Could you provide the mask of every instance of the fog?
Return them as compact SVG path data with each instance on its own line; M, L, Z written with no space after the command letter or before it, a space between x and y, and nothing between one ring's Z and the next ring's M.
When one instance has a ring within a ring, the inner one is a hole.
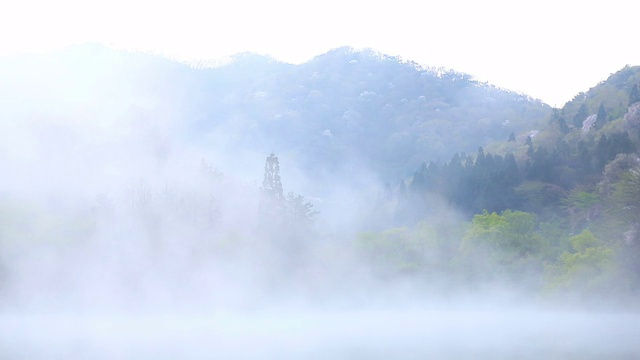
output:
M541 313L530 311L457 311L434 309L323 311L319 312L305 308L282 311L205 314L195 313L132 314L50 315L2 316L1 342L4 358L84 358L107 359L119 358L164 359L181 358L192 359L213 357L241 359L269 358L288 359L302 358L319 359L329 358L344 359L362 358L383 359L391 358L414 359L430 358L463 359L472 358L519 359L630 359L636 357L638 329L628 324L638 320L638 316L626 314Z
M311 171L297 150L277 149L277 139L264 139L262 148L248 148L235 140L242 128L223 127L194 138L188 127L193 109L184 109L170 101L169 90L146 89L139 83L124 81L135 74L108 74L99 80L81 74L75 79L43 71L39 80L27 84L18 77L2 87L4 99L0 122L0 168L3 174L0 190L0 358L9 359L91 358L95 359L232 358L242 359L323 358L351 359L358 358L631 358L640 355L638 315L627 308L571 308L497 282L473 287L458 277L436 272L424 277L390 276L372 267L357 250L357 234L398 225L393 202L385 202L385 185L355 154L330 169ZM318 213L284 214L264 193L265 160L276 147L284 193L302 194ZM443 228L454 227L463 216L434 198L423 216ZM49 88L33 88L47 83Z

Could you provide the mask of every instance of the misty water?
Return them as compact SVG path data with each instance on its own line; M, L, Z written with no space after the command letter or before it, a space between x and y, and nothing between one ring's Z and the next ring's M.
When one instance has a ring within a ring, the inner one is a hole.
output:
M272 309L268 311L227 312L134 313L4 314L0 317L0 353L3 359L176 359L222 358L235 359L423 359L427 358L450 359L486 358L493 359L635 359L640 353L637 340L640 335L639 316L627 314L484 309L468 310L409 308L332 310L302 309Z
M235 223L255 216L247 211L217 223L217 230L168 215L157 201L153 219L136 207L101 215L101 209L91 210L97 218L91 232L82 231L79 235L63 227L56 229L77 240L58 243L27 237L24 243L5 244L2 302L0 309L0 358L5 359L186 359L216 358L235 359L475 359L633 359L640 355L640 315L626 307L572 307L570 303L537 301L537 297L508 287L471 288L455 284L451 278L430 278L431 287L422 278L380 278L327 234L306 249L292 251L291 245L260 233L243 238ZM239 204L250 208L252 202L220 202L220 211L230 215ZM76 213L55 203L43 206L57 213ZM52 229L39 222L42 214L30 213L42 231ZM233 187L224 187L230 197ZM233 232L219 232L228 226Z

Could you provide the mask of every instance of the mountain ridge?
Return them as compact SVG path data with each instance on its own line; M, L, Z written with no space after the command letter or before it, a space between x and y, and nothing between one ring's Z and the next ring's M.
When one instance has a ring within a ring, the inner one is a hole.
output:
M154 55L112 49L93 45L58 51L50 55L31 55L25 63L15 60L12 70L6 71L8 60L0 58L0 66L19 87L5 86L4 93L16 103L28 97L36 104L30 111L45 119L54 111L59 118L73 118L78 108L84 108L85 118L102 117L131 121L141 116L163 122L186 143L194 142L206 147L207 138L216 136L218 142L237 145L249 151L264 153L276 152L296 159L297 165L312 174L342 167L341 163L358 163L370 169L383 180L394 182L412 173L423 161L448 159L454 150L470 152L492 140L506 139L511 132L519 132L546 117L552 108L538 100L476 81L468 74L427 68L370 50L361 51L345 47L335 49L299 65L283 63L266 56L246 53L237 55L234 61L218 67L198 68Z

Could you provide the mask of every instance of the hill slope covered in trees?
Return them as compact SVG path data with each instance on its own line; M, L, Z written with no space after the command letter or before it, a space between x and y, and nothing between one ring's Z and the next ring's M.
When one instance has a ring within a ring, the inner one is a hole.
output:
M375 253L388 246L387 257L379 257L373 263L385 272L393 271L402 273L409 269L416 274L436 273L459 274L472 282L504 281L535 290L537 294L572 295L585 302L633 299L640 294L640 219L638 215L640 207L640 121L640 67L625 67L585 93L581 93L560 109L555 109L544 126L513 135L506 141L492 143L472 155L456 154L446 163L431 162L418 169L406 187L402 185L392 197L397 221L406 225L421 219L417 226L397 228L365 235L359 242L365 253ZM452 234L451 224L441 227L442 218L438 211L443 203L463 213L458 233Z
M34 121L58 124L64 120L83 127L116 125L152 139L159 152L168 151L173 142L207 148L225 147L263 154L273 152L292 159L304 171L318 175L359 166L369 169L381 179L394 182L409 175L426 159L447 159L456 151L472 151L491 141L506 139L511 132L518 133L536 126L551 112L550 107L528 97L475 81L468 75L449 70L426 68L410 62L369 51L338 48L300 65L284 64L256 54L238 54L227 63L213 68L196 68L151 55L125 52L94 45L83 45L46 55L32 55L0 59L0 74L4 80L0 87L3 116L8 121Z
M638 147L640 143L639 68L627 67L557 110L522 95L477 82L464 74L425 67L372 52L340 48L298 66L251 54L240 54L227 64L213 68L196 68L151 55L117 51L98 46L82 46L51 54L0 59L0 167L7 176L0 189L0 269L4 300L17 304L104 304L161 301L189 304L200 301L221 304L258 302L276 293L323 300L347 294L369 297L374 289L384 297L401 285L439 295L500 285L523 291L529 299L571 297L589 301L608 297L633 303L640 292L640 243ZM311 179L318 193L295 196L295 174ZM394 184L378 199L362 185L362 179L379 186L381 180ZM314 228L314 221L333 216L348 226ZM257 183L265 169L262 191Z

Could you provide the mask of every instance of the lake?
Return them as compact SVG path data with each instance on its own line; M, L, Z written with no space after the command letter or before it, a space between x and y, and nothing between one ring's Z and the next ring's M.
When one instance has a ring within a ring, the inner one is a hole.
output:
M590 359L640 359L640 314L605 312L596 313L556 311L477 309L423 309L411 308L330 309L307 309L303 308L236 311L197 311L161 312L157 311L68 313L5 313L0 316L0 358L5 359L291 359Z

